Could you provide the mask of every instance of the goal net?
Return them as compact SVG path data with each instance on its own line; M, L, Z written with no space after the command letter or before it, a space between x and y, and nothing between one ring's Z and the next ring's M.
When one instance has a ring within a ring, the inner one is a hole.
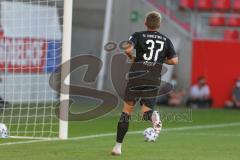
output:
M0 123L5 123L9 130L10 136L27 137L57 137L59 134L59 121L55 113L55 109L59 103L60 98L60 94L52 89L49 84L49 76L56 71L62 62L62 48L64 4L64 0L0 0L0 15L1 19L0 32ZM60 77L55 77L53 85L60 87Z

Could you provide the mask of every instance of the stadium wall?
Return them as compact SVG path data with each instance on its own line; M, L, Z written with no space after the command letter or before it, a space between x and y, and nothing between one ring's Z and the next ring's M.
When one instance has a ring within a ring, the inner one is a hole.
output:
M235 83L236 78L240 76L240 65L238 57L239 57L240 46L240 42L222 41L214 41L198 40L194 40L193 43L193 48L192 81L194 84L199 76L205 76L210 86L212 92L212 96L214 100L214 106L219 108L223 107L226 100L230 99L232 89Z
M104 20L105 14L106 0L92 0L88 1L84 0L74 0L73 20L72 49L72 57L74 57L80 55L89 54L94 55L100 58L102 43L103 30ZM86 70L86 67L82 67L72 73L71 76L71 82L72 84L89 86L90 87L96 87L96 84L87 84L83 83L82 79L85 74ZM79 98L73 97L77 100Z

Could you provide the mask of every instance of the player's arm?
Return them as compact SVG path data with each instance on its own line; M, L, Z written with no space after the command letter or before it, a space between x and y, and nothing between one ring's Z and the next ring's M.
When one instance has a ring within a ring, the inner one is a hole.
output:
M128 42L128 45L125 49L125 54L127 55L130 60L134 61L135 59L134 55L133 57L133 53L134 45L132 43Z
M136 45L137 45L138 41L138 34L136 31L131 37L130 35L129 42L128 40L125 46L124 45L125 51L125 53L132 62L136 61L135 60L135 56L134 58L133 54L134 56L133 51L134 50Z
M178 57L176 57L169 59L167 58L164 63L170 65L177 65L178 63Z

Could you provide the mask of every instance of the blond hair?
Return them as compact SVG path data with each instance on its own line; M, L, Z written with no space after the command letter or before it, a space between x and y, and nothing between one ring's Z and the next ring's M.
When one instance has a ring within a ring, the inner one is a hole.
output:
M152 11L148 13L147 12L146 17L145 24L147 28L152 30L156 30L160 28L160 23L161 25L162 18L160 13L155 11Z

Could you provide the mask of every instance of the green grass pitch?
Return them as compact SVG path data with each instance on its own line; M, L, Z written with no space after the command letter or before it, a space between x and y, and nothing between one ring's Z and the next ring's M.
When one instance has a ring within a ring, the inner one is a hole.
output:
M164 128L157 142L153 143L144 142L142 133L134 131L142 131L151 125L146 122L142 122L135 112L130 125L130 134L127 135L123 147L123 155L119 157L113 157L109 154L114 144L116 125L119 117L120 109L104 117L87 122L71 122L69 126L69 131L70 139L65 141L56 140L54 141L42 141L18 139L0 139L0 159L3 160L239 160L240 156L240 110L213 110L207 109L189 110L185 108L169 108L163 107L158 110L160 110L163 120ZM27 142L26 144L21 142ZM8 145L10 143L14 144Z

